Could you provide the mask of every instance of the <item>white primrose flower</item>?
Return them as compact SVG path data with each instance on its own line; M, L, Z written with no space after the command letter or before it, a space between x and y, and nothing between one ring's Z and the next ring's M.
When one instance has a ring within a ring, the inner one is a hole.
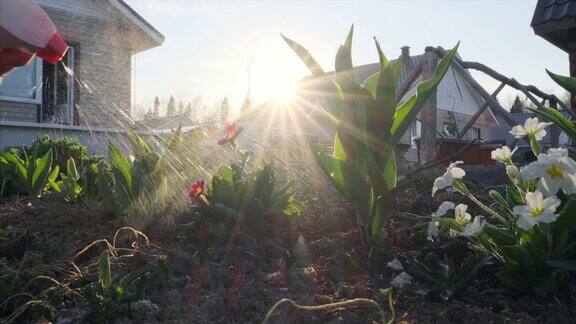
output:
M450 210L455 208L455 204L454 203L449 201L446 201L441 203L436 212L432 213L432 215L433 217L438 216L443 216Z
M413 277L407 273L403 271L392 279L391 284L394 287L399 288L403 288L403 286L412 282L413 281Z
M491 152L491 157L494 161L495 160L504 164L512 164L512 157L514 153L517 149L517 147L512 150L511 151L509 147L505 146L504 146L496 149Z
M387 267L393 270L398 271L402 271L404 270L403 266L400 261L396 258L395 258L387 263Z
M128 159L130 162L130 163L134 163L135 159L136 158L132 155L130 155L129 154Z
M461 236L469 237L474 236L482 231L483 229L486 225L486 221L483 216L476 216L473 221L473 222L466 224L462 231L458 234Z
M468 206L464 204L460 204L455 207L455 217L456 221L461 222L468 222L471 220L471 216L470 214L466 212Z
M458 165L463 164L463 161L456 161L458 162L451 163L448 167L446 173L434 180L432 191L432 196L440 189L448 187L452 185L454 180L462 179L466 174L464 170L458 167Z
M572 194L576 193L576 162L568 156L568 150L561 148L556 149L550 149L547 154L539 154L537 160L525 167L520 172L520 176L525 180L539 179L537 186L539 190L549 195L555 195L561 189L567 194Z
M527 230L531 229L536 224L540 222L546 223L550 223L555 221L557 217L555 213L556 209L560 204L560 200L554 196L548 197L544 199L542 192L538 191L526 193L525 197L526 205L516 206L513 209L513 213L520 216L517 221L517 225L521 228Z
M548 122L539 122L538 117L533 117L535 118L530 118L526 119L524 125L518 125L514 126L510 132L515 138L522 138L526 136L533 136L537 141L541 140L547 134L545 128L553 124L554 123Z

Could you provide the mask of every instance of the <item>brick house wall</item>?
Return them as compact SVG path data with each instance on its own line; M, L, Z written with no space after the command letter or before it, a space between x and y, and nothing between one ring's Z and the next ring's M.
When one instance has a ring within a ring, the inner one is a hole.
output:
M74 50L74 124L95 127L107 127L116 128L126 126L130 122L132 101L132 55L151 47L157 46L162 43L153 44L124 13L105 0L37 0L46 13L50 17L59 33ZM5 99L0 100L0 120L22 122L43 122L41 108L46 112L46 106L33 102L39 99L27 101ZM48 98L48 88L44 82L42 95L44 104ZM38 59L37 68L50 66ZM47 69L43 69L42 81L49 77Z
M69 44L75 47L75 96L78 124L94 126L115 127L126 121L126 116L130 116L131 98L131 57L130 40L125 38L124 35L130 35L124 25L113 19L105 21L83 17L51 8L44 9L53 21L58 31Z

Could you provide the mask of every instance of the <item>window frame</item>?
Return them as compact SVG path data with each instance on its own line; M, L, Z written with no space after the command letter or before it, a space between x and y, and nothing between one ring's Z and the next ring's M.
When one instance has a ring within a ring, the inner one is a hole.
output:
M35 94L33 99L29 98L16 97L3 95L0 95L0 101L4 101L42 105L43 93L42 85L43 65L41 59L35 56L33 59L36 66L36 87ZM32 60L31 61L26 64L31 64Z
M444 135L452 137L457 136L457 127L455 123L451 122L444 122L443 125L443 131ZM449 133L447 127L449 125L454 127L454 131L453 133Z

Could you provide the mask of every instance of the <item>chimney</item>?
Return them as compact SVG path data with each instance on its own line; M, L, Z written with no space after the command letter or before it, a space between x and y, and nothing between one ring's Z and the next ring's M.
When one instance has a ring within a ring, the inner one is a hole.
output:
M400 49L402 50L402 54L400 57L402 58L402 62L404 65L408 65L411 61L412 63L412 58L410 58L410 46L402 46Z

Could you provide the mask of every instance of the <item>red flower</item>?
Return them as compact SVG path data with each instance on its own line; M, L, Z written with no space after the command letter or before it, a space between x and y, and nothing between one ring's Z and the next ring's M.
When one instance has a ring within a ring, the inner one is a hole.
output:
M198 180L192 184L188 192L188 196L192 199L198 198L204 191L205 185L205 181L203 180Z
M234 142L242 130L242 128L238 127L235 122L227 122L224 127L225 132L226 134L224 138L219 139L217 143L220 145L223 145L229 142Z

